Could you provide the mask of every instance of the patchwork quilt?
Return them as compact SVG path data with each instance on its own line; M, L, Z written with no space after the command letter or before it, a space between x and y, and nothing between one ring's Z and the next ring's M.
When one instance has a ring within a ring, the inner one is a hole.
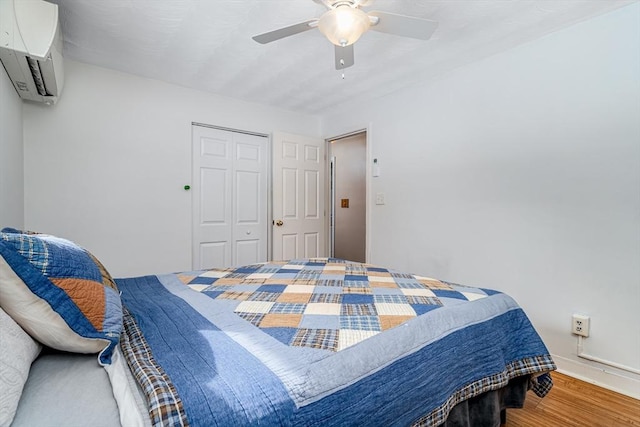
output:
M287 262L273 262L234 269L209 271L178 275L179 279L191 288L213 298L239 301L233 312L286 345L339 351L386 330L393 328L419 315L447 304L456 304L452 300L469 301L486 297L494 291L459 286L432 279L361 264L321 260L295 260Z
M201 271L116 280L126 307L122 351L150 401L150 415L155 425L299 425L309 426L342 425L439 425L455 405L468 398L505 386L511 378L531 374L533 391L543 396L551 386L547 372L556 368L547 350L521 308L509 296L489 289L469 287L374 266L335 259L319 258L264 263L231 269Z

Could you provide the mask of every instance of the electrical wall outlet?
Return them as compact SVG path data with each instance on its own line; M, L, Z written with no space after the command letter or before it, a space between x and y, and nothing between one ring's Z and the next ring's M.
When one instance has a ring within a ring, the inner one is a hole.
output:
M589 336L590 323L590 319L588 316L577 314L572 315L572 333L585 337Z

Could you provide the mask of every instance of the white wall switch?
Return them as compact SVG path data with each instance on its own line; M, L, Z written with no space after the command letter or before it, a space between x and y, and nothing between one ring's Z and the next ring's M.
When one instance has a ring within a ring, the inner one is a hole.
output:
M384 205L385 203L385 197L384 193L377 193L376 195L375 204L378 205Z

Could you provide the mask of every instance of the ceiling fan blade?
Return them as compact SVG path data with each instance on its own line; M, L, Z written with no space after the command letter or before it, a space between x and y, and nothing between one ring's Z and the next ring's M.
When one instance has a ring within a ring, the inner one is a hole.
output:
M353 45L349 45L344 47L335 45L335 66L336 70L341 70L348 67L354 65L354 50Z
M379 11L372 11L367 13L371 17L378 18L378 22L371 25L370 29L381 32L412 38L426 40L430 38L438 26L438 22L421 18L395 14Z
M252 39L259 43L264 44L268 43L290 36L309 30L316 27L318 19L313 19L303 22L258 35L252 37Z

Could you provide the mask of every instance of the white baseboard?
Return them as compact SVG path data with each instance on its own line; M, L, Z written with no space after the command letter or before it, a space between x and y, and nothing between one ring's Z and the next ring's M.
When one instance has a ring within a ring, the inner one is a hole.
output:
M636 399L640 399L640 377L631 373L620 373L615 368L601 367L597 367L587 362L583 362L565 358L560 356L552 355L553 359L558 367L558 372L562 373L575 378Z

